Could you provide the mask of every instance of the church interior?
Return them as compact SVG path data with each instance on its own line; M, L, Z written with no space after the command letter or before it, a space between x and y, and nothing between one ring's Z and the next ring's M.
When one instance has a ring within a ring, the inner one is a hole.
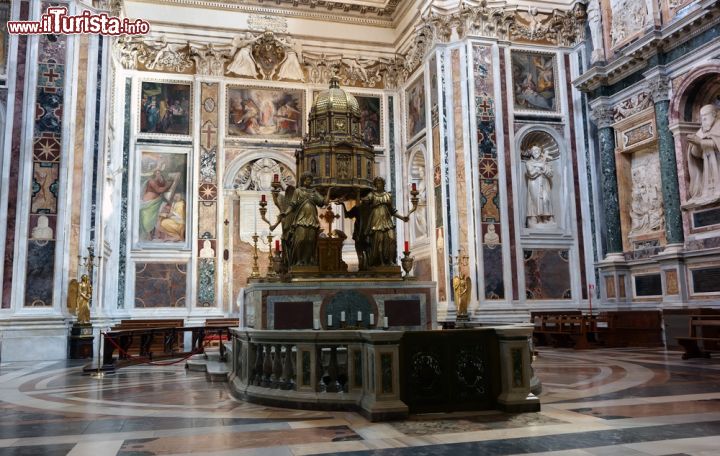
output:
M0 0L0 328L0 455L366 455L718 455L720 448L720 0Z

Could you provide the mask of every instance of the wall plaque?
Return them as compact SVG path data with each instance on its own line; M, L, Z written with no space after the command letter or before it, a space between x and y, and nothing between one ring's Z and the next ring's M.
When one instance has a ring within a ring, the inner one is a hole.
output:
M693 224L694 228L700 228L720 224L720 208L717 208L708 210L696 212L693 213Z
M693 287L694 293L707 293L720 292L720 267L713 268L695 269L691 271L693 280Z
M640 275L634 277L635 283L636 296L640 297L647 296L662 296L662 284L661 275L659 274Z

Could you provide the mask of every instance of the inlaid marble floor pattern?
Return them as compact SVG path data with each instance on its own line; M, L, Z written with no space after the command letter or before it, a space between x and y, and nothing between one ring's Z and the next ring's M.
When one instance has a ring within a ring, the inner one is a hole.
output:
M541 349L533 367L543 383L542 412L525 414L507 414L496 412L415 415L402 422L372 423L352 412L299 411L248 404L231 399L225 384L206 382L204 374L186 371L182 366L130 366L100 380L81 375L81 363L57 362L0 364L0 456L9 455L203 455L307 455L311 454L382 455L513 455L518 454L576 456L601 455L720 456L720 359L681 360L681 353L656 349L602 349L585 351Z

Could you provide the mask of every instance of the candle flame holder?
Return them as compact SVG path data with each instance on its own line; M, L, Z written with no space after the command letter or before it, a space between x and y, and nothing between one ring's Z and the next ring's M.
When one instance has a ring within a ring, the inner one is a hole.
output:
M259 256L258 255L258 244L259 236L256 232L252 237L254 245L253 263L252 272L250 277L254 279L259 278L260 276L258 260Z

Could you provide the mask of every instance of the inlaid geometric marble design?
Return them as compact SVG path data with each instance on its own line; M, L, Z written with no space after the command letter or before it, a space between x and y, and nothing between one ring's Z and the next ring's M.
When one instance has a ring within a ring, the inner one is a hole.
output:
M496 234L501 233L499 182L499 171L497 159L498 153L495 132L495 116L496 110L494 96L492 50L488 46L473 45L473 69L475 92L476 133L477 137L480 180L480 213L481 233L487 233L491 224ZM504 299L502 243L483 236L484 294L485 299Z
M717 455L717 442L720 437L720 359L682 361L681 353L656 349L602 349L578 351L567 349L541 349L533 366L543 385L542 410L535 413L467 412L415 415L400 421L372 423L355 413L293 410L250 404L232 399L225 384L207 382L203 373L186 371L184 365L124 367L100 380L80 375L81 362L0 363L0 453L36 455L158 455L181 454L225 455L307 455L314 454L432 456L541 454L563 456L624 456Z

